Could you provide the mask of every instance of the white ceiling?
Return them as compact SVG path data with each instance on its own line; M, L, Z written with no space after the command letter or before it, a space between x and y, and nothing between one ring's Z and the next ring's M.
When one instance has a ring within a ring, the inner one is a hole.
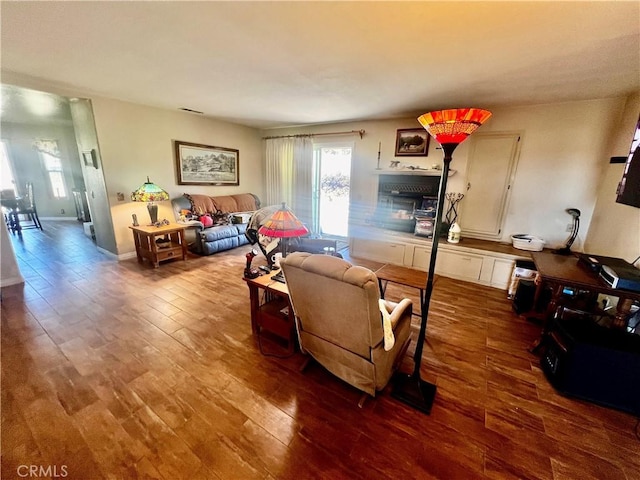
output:
M536 104L624 95L640 89L640 1L538 2L211 2L161 1L93 2L1 2L2 73L46 80L52 86L169 109L190 108L210 116L250 126L266 128L293 125L416 116L427 110L468 106L485 107ZM3 105L3 117L10 113Z

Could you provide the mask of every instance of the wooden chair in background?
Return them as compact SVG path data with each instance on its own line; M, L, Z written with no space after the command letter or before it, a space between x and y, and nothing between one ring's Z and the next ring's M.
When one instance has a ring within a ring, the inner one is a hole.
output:
M31 182L27 182L24 196L17 199L18 209L18 215L24 216L24 220L31 223L26 225L21 223L21 228L23 229L36 228L42 230L42 226L38 216L33 191L33 185Z

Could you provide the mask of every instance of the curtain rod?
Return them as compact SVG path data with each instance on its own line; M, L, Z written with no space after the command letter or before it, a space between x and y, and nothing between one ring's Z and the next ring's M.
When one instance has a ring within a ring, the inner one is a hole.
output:
M360 130L356 130L337 132L321 133L297 134L293 135L271 136L263 137L263 139L293 138L308 137L334 135L342 135L359 134L361 139L365 133L365 129Z

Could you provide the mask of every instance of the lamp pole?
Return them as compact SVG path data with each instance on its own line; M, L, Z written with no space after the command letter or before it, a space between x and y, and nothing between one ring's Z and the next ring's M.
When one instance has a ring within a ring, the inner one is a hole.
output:
M491 116L490 112L482 109L469 108L465 109L454 109L431 112L421 116L417 119L429 133L442 147L444 154L444 164L440 182L434 229L425 296L421 308L421 323L414 358L414 369L412 374L396 373L392 380L393 385L392 396L410 406L427 414L431 411L436 392L436 385L422 380L420 374L422 355L426 334L429 307L432 293L437 255L438 244L442 228L442 220L448 175L453 151L462 142Z
M437 204L435 221L436 223L433 236L428 274L424 299L424 302L421 306L421 326L414 358L414 368L413 377L419 376L419 372L421 364L423 347L426 334L426 327L428 318L428 314L433 287L436 260L439 241L442 231L442 220L448 175L452 158L452 153L458 144L444 144L442 147L445 155L443 161L444 163L439 188L438 202Z
M433 289L434 277L438 246L442 228L442 219L446 189L452 154L458 144L447 143L442 145L444 153L443 168L439 186L438 202L436 207L435 226L433 235L428 274L424 299L421 309L421 323L414 358L414 369L412 374L397 373L393 378L394 387L392 391L393 397L429 415L436 393L436 385L432 384L421 379L420 372L423 348L426 336L426 331L430 301Z

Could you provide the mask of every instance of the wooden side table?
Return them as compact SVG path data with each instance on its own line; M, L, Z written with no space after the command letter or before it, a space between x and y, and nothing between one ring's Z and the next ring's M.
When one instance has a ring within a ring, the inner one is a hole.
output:
M248 285L250 294L252 332L258 337L264 332L272 335L284 343L288 353L294 353L296 346L296 338L295 321L292 307L290 303L289 293L286 284L276 281L271 278L277 271L252 279L244 278Z
M387 285L388 282L396 283L402 285L415 288L420 291L420 307L422 310L424 303L424 290L426 287L428 273L424 271L406 267L391 264L387 264L375 271L375 275L377 276L382 299L384 299ZM413 314L419 316L415 311Z
M133 232L138 262L142 263L145 258L152 262L154 268L158 268L160 262L167 260L178 258L186 261L187 249L187 243L185 239L184 231L185 227L177 224L170 224L157 227L153 225L145 226L130 226ZM166 240L158 242L159 239Z

